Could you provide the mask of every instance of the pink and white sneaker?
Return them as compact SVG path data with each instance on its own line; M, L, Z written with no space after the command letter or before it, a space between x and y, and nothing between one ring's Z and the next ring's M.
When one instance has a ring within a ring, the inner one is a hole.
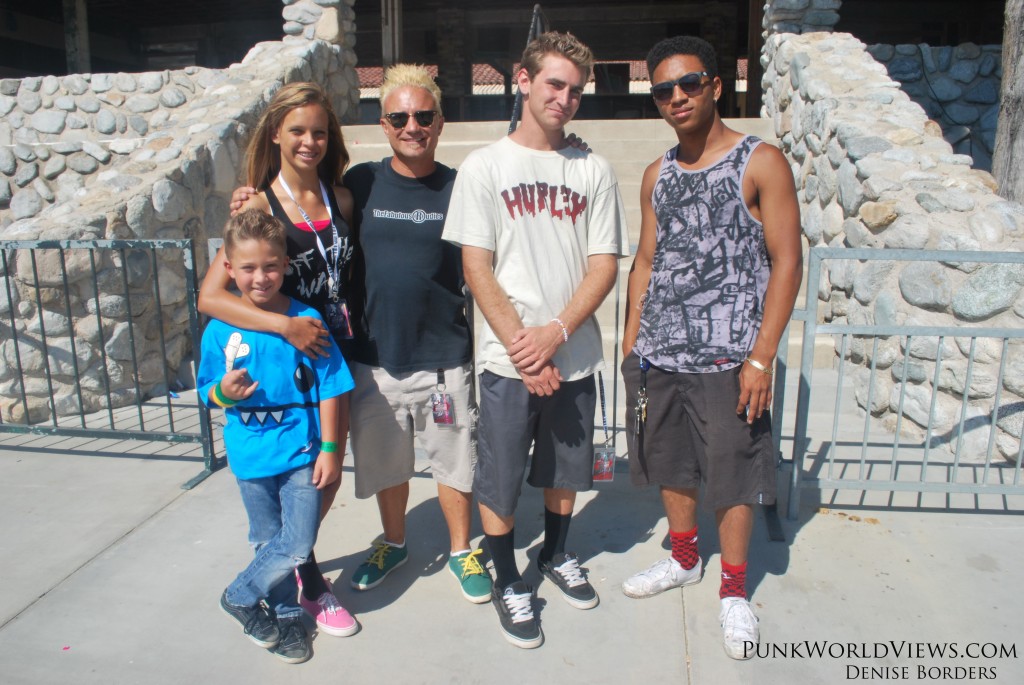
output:
M333 593L331 582L324 576L324 581L328 590L319 596L316 601L307 599L301 592L301 581L299 581L299 602L301 606L308 614L314 618L319 629L323 632L333 636L343 637L355 634L360 627L357 621L340 603Z

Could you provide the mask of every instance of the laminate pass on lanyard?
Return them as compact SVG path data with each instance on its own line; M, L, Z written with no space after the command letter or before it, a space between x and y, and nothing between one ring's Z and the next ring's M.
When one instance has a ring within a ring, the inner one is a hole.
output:
M440 427L453 427L457 424L455 414L455 408L451 395L446 392L445 377L444 369L438 369L436 391L430 395L430 400L434 423Z

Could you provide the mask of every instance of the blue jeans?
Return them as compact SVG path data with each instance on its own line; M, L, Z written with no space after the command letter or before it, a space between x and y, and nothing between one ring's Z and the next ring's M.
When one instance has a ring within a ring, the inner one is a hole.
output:
M255 552L255 557L245 570L227 587L226 598L230 605L251 607L264 599L280 618L301 616L302 611L297 602L297 586L293 568L307 559L316 541L320 515L321 492L312 485L313 468L312 464L275 476L237 481L249 521L249 541Z

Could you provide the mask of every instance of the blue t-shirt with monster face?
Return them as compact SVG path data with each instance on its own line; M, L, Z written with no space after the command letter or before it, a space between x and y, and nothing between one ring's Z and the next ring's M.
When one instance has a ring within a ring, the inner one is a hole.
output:
M240 329L213 318L204 331L197 383L200 398L210 406L209 390L230 369L246 368L251 379L260 382L253 395L225 411L224 439L232 472L242 480L278 475L313 462L320 452L320 429L319 404L321 400L338 396L352 389L354 385L351 375L336 345L331 341L329 356L310 359L277 334ZM292 299L287 315L321 318L316 310Z

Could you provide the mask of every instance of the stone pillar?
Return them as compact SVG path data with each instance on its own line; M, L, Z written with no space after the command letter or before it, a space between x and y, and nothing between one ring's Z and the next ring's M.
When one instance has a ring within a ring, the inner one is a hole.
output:
M355 68L356 56L354 49L356 42L356 29L354 6L355 0L282 0L284 6L282 13L283 19L284 43L303 43L309 41L323 41L332 45L332 60L325 73L317 76L315 72L312 79L321 83L331 96L334 108L342 123L352 123L358 120L359 97L359 83Z
M831 32L839 19L838 11L843 0L766 0L765 4L763 26L766 38L777 33L789 33L800 34L821 31Z
M765 45L769 37L776 34L787 33L799 34L815 32L832 32L839 19L839 11L843 0L765 0L762 16L762 38L760 58L756 72L748 67L748 93L756 88L763 91L765 86L761 82L764 66L767 62ZM753 98L748 94L748 115L756 110L749 108ZM753 65L755 56L750 54L750 65ZM752 76L758 73L758 80L754 81ZM762 106L762 117L765 112Z
M356 0L343 0L340 4L339 10L341 21L342 39L338 42L349 52L351 52L351 56L346 55L346 60L352 59L350 66L354 66L355 62L355 57L354 50L356 43L356 16L353 7Z
M382 60L383 66L387 67L402 61L402 0L381 0Z
M284 6L282 14L284 20L283 31L287 37L309 40L317 39L350 48L355 44L354 32L355 28L352 7L354 0L283 0Z
M68 73L87 73L91 71L91 61L86 0L63 0L63 14Z

